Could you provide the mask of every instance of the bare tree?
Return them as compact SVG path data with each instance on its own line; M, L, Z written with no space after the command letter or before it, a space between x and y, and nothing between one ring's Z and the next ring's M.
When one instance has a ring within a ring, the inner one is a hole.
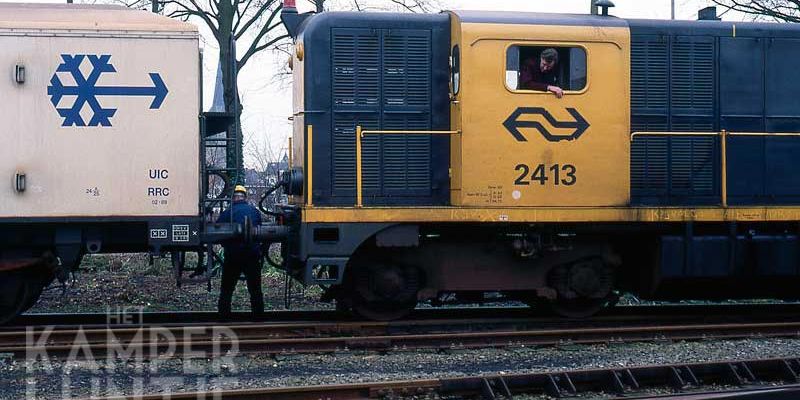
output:
M246 151L247 155L251 161L251 165L255 170L258 178L258 182L254 182L259 186L266 187L272 185L271 178L274 179L276 177L273 171L270 170L270 165L279 159L278 155L273 149L269 140L260 141L250 140L246 146Z
M219 61L222 68L223 94L225 109L229 112L234 112L234 106L239 99L234 80L238 74L257 53L277 46L288 41L288 36L280 20L282 0L118 0L129 7L157 11L174 18L192 21L205 26L211 33L219 50ZM227 155L227 165L243 171L243 142L240 128L234 133L238 136L240 147ZM241 176L227 176L229 186L241 180ZM242 110L239 108L236 118L240 120ZM233 161L238 159L238 165Z
M204 26L210 31L219 50L219 62L222 67L223 97L226 110L233 112L233 108L239 98L235 88L234 79L255 55L267 49L274 49L286 52L291 40L280 22L280 14L283 0L112 0L130 7L158 12L177 19L191 20ZM435 12L440 0L308 0L315 6L317 13L329 10L389 10L411 12ZM244 144L240 128L237 133L240 145L236 153L229 153L226 158L228 167L235 166L243 172ZM226 180L229 186L242 180L242 176L228 176ZM236 49L245 50L238 55ZM238 158L238 166L233 163ZM241 118L241 109L237 118ZM233 48L235 42L237 49Z
M792 22L796 23L800 22L800 0L712 0L714 3L727 9L751 15L757 19L764 18L782 22Z

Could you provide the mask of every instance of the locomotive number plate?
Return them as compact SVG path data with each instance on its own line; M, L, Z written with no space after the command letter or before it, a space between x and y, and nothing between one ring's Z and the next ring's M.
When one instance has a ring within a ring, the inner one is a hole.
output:
M557 186L561 185L570 186L577 184L577 168L571 164L554 164L550 165L544 164L539 164L532 168L532 167L526 164L518 164L515 169L519 175L513 183L518 186L528 186L533 183L537 183L542 186L549 184Z

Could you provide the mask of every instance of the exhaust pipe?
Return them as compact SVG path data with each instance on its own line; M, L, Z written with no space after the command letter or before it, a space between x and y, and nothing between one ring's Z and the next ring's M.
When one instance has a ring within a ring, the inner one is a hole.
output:
M296 38L299 32L299 25L311 14L298 14L296 6L296 0L284 0L282 5L281 20L290 36L294 39Z

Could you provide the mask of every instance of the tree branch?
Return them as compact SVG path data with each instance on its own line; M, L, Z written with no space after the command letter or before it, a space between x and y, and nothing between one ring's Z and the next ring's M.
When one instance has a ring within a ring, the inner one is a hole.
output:
M264 12L277 1L275 0L268 0L264 2L254 14L252 18L248 21L245 24L239 32L233 32L235 37L237 40L255 23L260 20ZM282 9L282 3L279 3L277 7L273 11L270 20Z
M194 8L191 7L177 0L167 0L162 3L165 8L169 4L179 8L166 14L167 16L179 18L187 18L193 16L203 19L206 24L215 36L219 35L217 25L215 25L213 21L217 21L217 18L201 8L194 0L190 0Z
M429 0L389 0L389 2L394 4L407 11L414 13L423 12L427 12L432 11L433 7L431 5L432 2Z
M248 49L238 64L238 68L241 69L246 63L252 55L258 51L259 42L271 31L281 25L280 21L274 24L272 24L275 19L280 13L282 9L282 4L273 10L271 14L259 32L251 43ZM238 34L240 35L245 31L243 31Z
M202 9L195 0L189 0L190 2L195 8L198 12L198 14L206 23L210 29L211 29L215 36L219 36L219 30L216 25L212 22L212 18L218 21L217 19L206 11ZM182 4L178 2L176 4Z
M417 12L411 7L401 0L389 0L390 2L395 4L413 13Z
M243 6L245 7L240 7L237 5L236 14L237 12L237 19L232 29L233 32L237 32L241 23L246 12L250 7L252 3L253 0L247 0L247 3ZM238 4L242 3L237 1L237 4Z
M256 46L257 42L253 42L253 44L248 51L237 64L238 71L240 70L254 54L267 48L277 43L290 37L288 34L285 34L274 38L262 45Z
M215 17L219 14L218 7L219 9L218 4L215 0L208 0L208 2L211 15L212 13Z
M730 10L747 14L756 17L763 16L771 18L777 21L794 22L800 22L800 0L711 0L716 4Z

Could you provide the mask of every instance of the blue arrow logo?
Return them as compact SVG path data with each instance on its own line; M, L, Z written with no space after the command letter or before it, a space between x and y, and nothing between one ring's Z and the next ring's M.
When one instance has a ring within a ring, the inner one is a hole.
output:
M103 73L113 73L117 72L115 68L110 62L111 55L61 54L62 62L57 68L51 79L47 89L51 102L63 120L62 126L99 126L108 127L112 126L110 120L115 114L118 109L102 107L98 98L104 96L130 96L153 97L149 109L159 109L169 92L159 73L148 73L153 85L140 87L134 86L97 86L97 81ZM60 72L70 74L76 82L76 86L64 86L59 76ZM83 107L88 104L92 111L92 116L87 125L80 112ZM68 107L58 107L63 96L76 96L74 103ZM92 67L88 76L84 76L80 67L87 59Z

